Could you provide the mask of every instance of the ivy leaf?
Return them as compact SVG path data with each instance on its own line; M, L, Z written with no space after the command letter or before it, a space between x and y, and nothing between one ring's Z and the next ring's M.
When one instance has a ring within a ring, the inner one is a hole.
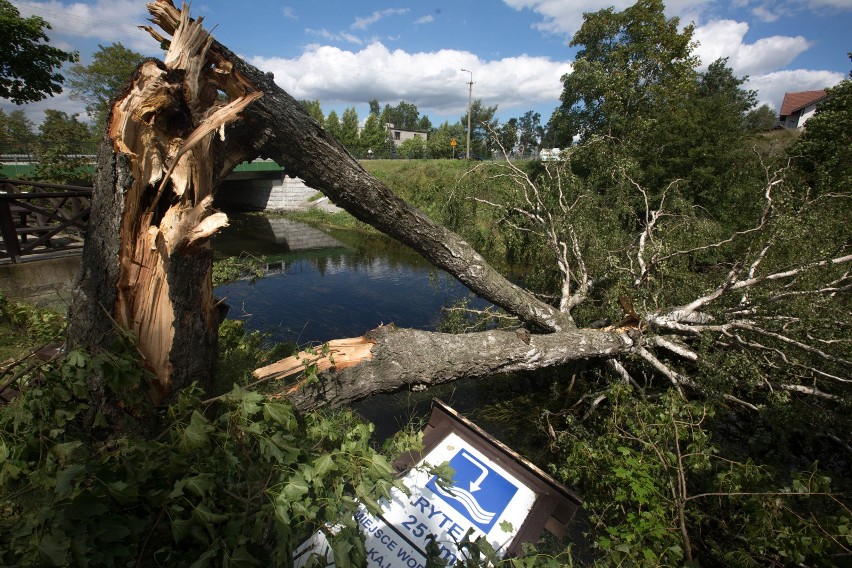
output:
M61 498L66 498L72 494L74 481L84 473L86 468L81 464L75 464L59 472L56 478L56 493Z
M393 476L397 473L395 471L387 459L382 455L377 453L373 453L371 457L371 461L373 466L378 472L380 475L389 476Z
M284 404L268 402L264 406L264 417L284 426L285 428L289 429L293 418L293 414L290 407Z
M74 451L83 444L78 440L76 441L68 442L64 443L56 444L53 449L54 452L61 462L65 462L74 452Z
M303 477L297 475L292 477L284 487L283 492L284 496L291 502L297 501L300 497L309 491L308 483L305 481Z
M68 355L66 359L67 363L71 366L81 368L86 366L87 362L87 356L82 351L78 350L72 350Z
M211 491L215 484L211 474L203 474L191 477L185 479L185 487L196 495L202 497Z
M190 449L197 449L207 445L209 438L209 434L213 429L208 420L198 411L194 410L191 416L190 423L183 433L183 438L185 442Z
M511 533L514 529L512 523L507 520L503 520L499 525L499 528L504 532Z
M336 469L336 465L335 465L331 454L326 453L322 455L314 461L313 465L316 477L324 477L327 473Z
M66 537L58 537L52 533L44 536L39 544L39 551L42 559L52 566L63 566L67 564L66 559L66 552L71 541Z
M208 506L204 503L200 503L193 511L193 516L199 521L207 527L210 528L212 524L216 524L224 522L228 520L229 516L225 514L216 513L210 510Z

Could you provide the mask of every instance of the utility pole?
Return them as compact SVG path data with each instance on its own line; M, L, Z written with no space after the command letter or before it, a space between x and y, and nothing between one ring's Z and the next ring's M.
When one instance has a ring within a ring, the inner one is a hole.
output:
M472 99L472 87L473 83L472 76L472 71L465 69L461 69L461 71L470 73L470 81L468 82L469 88L468 116L467 132L466 159L470 161L471 133L471 121Z

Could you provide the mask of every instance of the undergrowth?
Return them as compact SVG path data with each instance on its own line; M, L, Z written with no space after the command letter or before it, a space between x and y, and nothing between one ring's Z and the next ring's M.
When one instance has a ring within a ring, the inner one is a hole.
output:
M288 565L293 549L314 532L335 524L341 529L327 535L341 561L363 566L365 553L352 514L360 502L377 509L377 500L399 483L388 459L371 446L372 427L347 410L297 415L291 405L236 386L213 403L195 386L185 389L168 408L156 408L147 403L147 374L140 365L131 337L124 337L114 351L94 355L76 349L35 376L21 378L20 395L0 410L0 565L128 565L245 566ZM111 400L122 410L117 415L101 413L89 396L92 377L101 377Z

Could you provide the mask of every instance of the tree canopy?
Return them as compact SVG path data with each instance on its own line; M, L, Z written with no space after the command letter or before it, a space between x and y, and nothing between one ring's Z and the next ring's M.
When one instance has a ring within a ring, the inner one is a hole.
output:
M561 97L562 105L551 120L558 131L559 146L567 146L576 134L586 139L595 134L622 137L642 127L641 122L653 108L659 108L676 99L687 98L693 91L697 58L692 54L694 25L688 25L681 32L678 18L666 18L661 0L642 0L618 13L612 8L585 14L583 24L570 43L572 47L580 46L575 59L572 72L562 77L564 89Z
M72 100L83 101L86 105L86 113L99 125L103 124L109 109L109 103L127 83L129 78L140 62L144 59L143 55L128 49L119 42L107 46L99 45L92 57L91 63L87 65L77 64L73 65L69 72L69 84Z
M49 40L46 31L51 29L49 23L37 16L22 18L19 11L7 0L0 0L0 98L8 99L17 104L38 101L61 92L64 76L58 72L63 64L76 61L78 57L76 52L70 53L48 45Z

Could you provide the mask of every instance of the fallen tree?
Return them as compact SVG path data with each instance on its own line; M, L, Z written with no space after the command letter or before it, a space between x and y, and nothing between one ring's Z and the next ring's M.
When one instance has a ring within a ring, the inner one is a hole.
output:
M351 155L266 74L249 65L213 39L183 6L180 11L168 0L148 4L156 29L147 28L153 37L170 47L163 62L148 60L140 66L125 93L114 102L99 157L90 230L70 312L69 342L91 348L107 348L118 330L132 330L148 368L156 375L152 396L159 402L194 380L208 385L215 371L217 308L210 282L211 238L228 220L212 209L212 196L219 182L240 162L256 157L270 158L321 191L354 216L406 244L518 320L519 332L494 331L457 335L386 329L366 337L371 347L343 369L330 363L315 381L303 381L288 389L288 395L301 409L344 403L376 393L513 370L526 370L590 359L604 360L619 379L640 385L625 363L629 359L667 379L677 389L702 390L699 382L678 370L681 362L695 362L700 356L694 344L711 335L723 344L737 344L785 358L772 344L781 342L808 355L803 378L766 381L767 388L831 398L835 387L845 386L849 360L776 327L785 321L762 312L771 297L752 304L748 291L770 282L791 284L802 274L826 273L826 285L797 290L796 294L841 294L849 289L849 275L832 272L852 260L845 251L779 270L763 271L775 241L768 235L761 250L748 250L713 291L699 291L694 299L679 306L644 305L637 315L628 301L623 326L578 329L573 315L610 271L628 273L637 289L648 284L668 262L703 251L720 249L733 241L766 232L773 214L773 191L783 183L779 173L767 171L764 212L755 226L708 244L678 250L663 244L667 190L656 201L624 171L619 175L645 203L640 233L615 254L609 266L588 266L582 229L574 218L577 206L591 198L563 164L556 164L535 180L509 162L499 176L512 180L520 197L512 204L478 198L482 205L502 212L507 225L544 241L558 267L560 293L553 304L506 280L459 235L434 222L367 173ZM260 380L280 376L281 368L257 372ZM723 394L728 400L755 407L732 392ZM90 380L90 391L99 392L97 379Z

